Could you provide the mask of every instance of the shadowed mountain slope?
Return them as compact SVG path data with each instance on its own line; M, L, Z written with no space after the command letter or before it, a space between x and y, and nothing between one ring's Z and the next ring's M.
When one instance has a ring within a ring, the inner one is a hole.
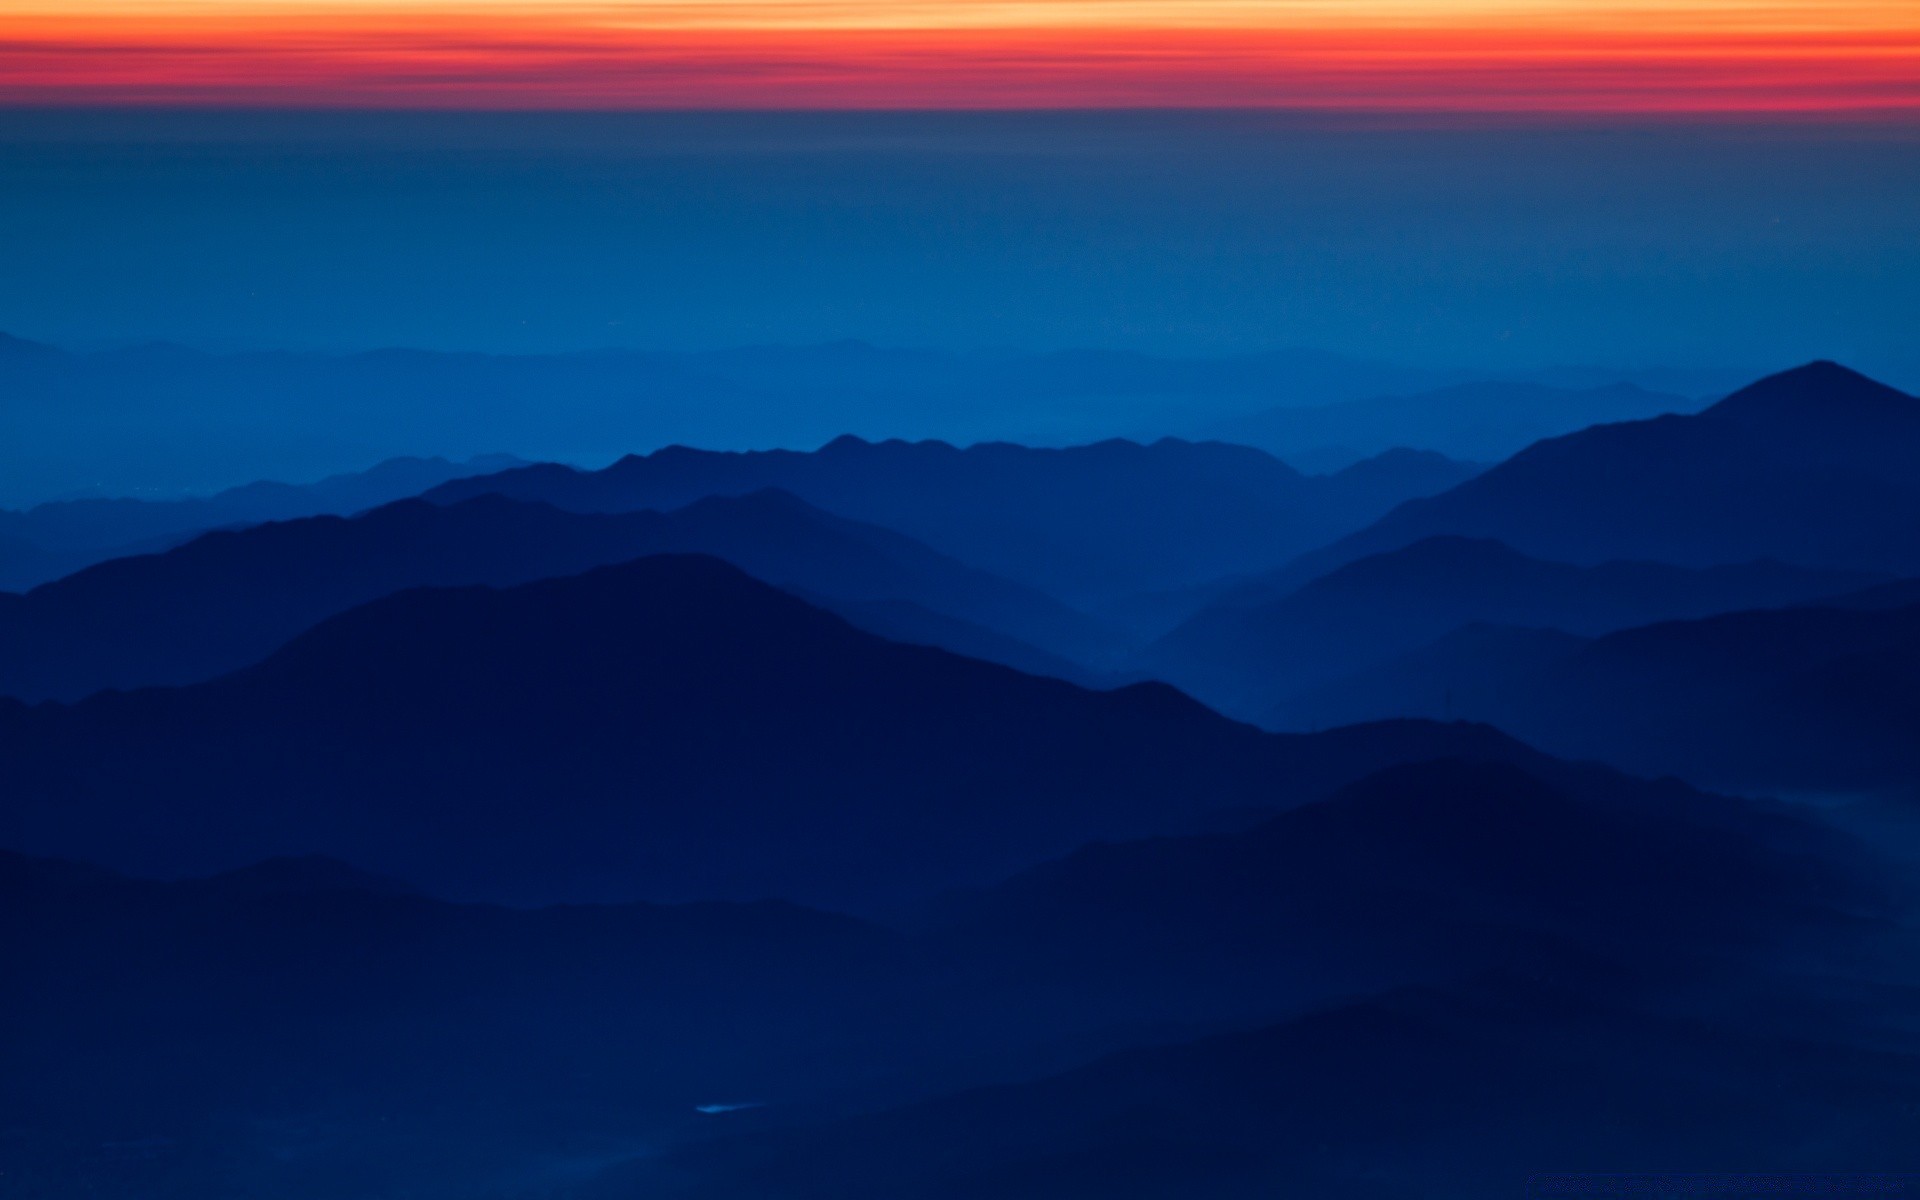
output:
M726 559L769 583L800 588L831 602L905 602L1003 632L1007 645L971 637L966 648L1019 655L1018 639L1028 639L1079 661L1114 655L1114 640L1095 623L1036 592L961 565L892 532L831 516L781 493L706 500L671 513L577 514L489 495L448 507L407 500L352 519L316 518L211 534L165 553L108 562L20 596L0 596L0 692L28 699L75 699L101 689L201 681L257 661L319 620L381 596L412 587L526 582L663 552L706 552ZM925 621L902 635L940 641L947 630ZM1045 662L1046 655L1027 654L1022 662Z
M1620 631L1588 642L1567 639L1532 654L1448 653L1439 645L1373 673L1284 705L1279 724L1298 729L1321 721L1444 713L1492 721L1552 753L1603 760L1640 773L1678 775L1704 786L1730 790L1920 795L1920 605L1893 608L1825 606L1736 613ZM1506 633L1496 639L1509 646L1530 636ZM1443 682L1446 708L1436 705Z
M870 442L845 436L813 452L719 453L672 447L588 473L550 463L447 484L427 494L440 503L492 492L580 511L608 512L679 506L701 497L780 487L832 512L899 530L942 552L1076 603L1210 582L1224 575L1266 569L1372 519L1403 500L1450 484L1472 468L1437 471L1427 456L1397 456L1331 476L1308 478L1258 450L1216 443L1110 441L1065 449L1035 449L996 442L960 449L940 442Z
M520 900L783 896L831 905L867 906L985 880L1065 851L1085 840L1191 828L1222 810L1287 807L1392 762L1446 755L1505 758L1525 751L1484 728L1392 725L1309 738L1274 737L1225 720L1159 684L1100 693L927 649L882 641L712 559L667 556L504 590L472 588L403 592L326 621L253 669L193 687L101 694L75 706L0 706L1 845L157 872L204 872L275 854L326 852L449 895Z
M1534 559L1488 539L1437 537L1345 565L1276 601L1251 605L1224 603L1207 609L1136 657L1134 668L1176 684L1230 711L1262 716L1290 693L1390 661L1467 624L1489 623L1593 635L1663 620L1806 602L1846 593L1877 581L1869 573L1813 570L1768 562L1695 569L1656 563L1613 562L1586 568Z

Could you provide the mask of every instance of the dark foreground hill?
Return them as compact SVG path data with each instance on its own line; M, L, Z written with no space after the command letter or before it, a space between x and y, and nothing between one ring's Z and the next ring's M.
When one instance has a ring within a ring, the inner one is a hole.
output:
M1244 447L1166 439L1147 445L1117 440L1063 449L1037 449L1001 443L958 448L939 442L871 442L845 436L813 452L716 453L674 446L588 473L549 463L456 482L427 494L444 503L492 492L592 513L675 507L699 498L779 487L833 513L899 530L961 560L1077 603L1213 582L1222 576L1267 569L1372 520L1403 500L1450 487L1475 469L1427 455L1396 454L1325 477L1307 477L1262 452Z
M1766 562L1693 569L1658 563L1612 562L1590 567L1541 561L1487 539L1437 537L1345 565L1281 599L1258 603L1222 602L1196 616L1136 657L1136 668L1179 685L1228 711L1265 716L1284 696L1385 663L1469 624L1487 623L1591 636L1653 622L1826 599L1868 586L1876 578L1868 573L1801 568Z
M71 865L0 855L0 949L11 968L0 994L0 1170L24 1196L102 1193L219 1200L265 1194L308 1200L351 1194L481 1197L1050 1194L1232 1195L1285 1171L1333 1190L1364 1185L1384 1163L1429 1185L1492 1181L1519 1156L1537 1169L1565 1145L1676 1151L1668 1169L1748 1150L1763 1167L1799 1162L1800 1146L1895 1147L1868 1105L1903 1103L1913 1072L1895 1056L1845 1047L1886 1021L1885 999L1799 1045L1762 1050L1758 1030L1806 1032L1785 1015L1872 964L1892 897L1862 853L1790 816L1534 757L1526 767L1442 761L1393 768L1243 832L1099 845L964 899L935 926L907 934L779 904L571 906L526 911L444 903L332 862L284 859L210 879L155 885ZM1700 1036L1674 1004L1746 996ZM1606 1111L1657 1113L1659 1122L1591 1123ZM1191 1040L1218 1030L1269 1029L1224 1040Z
M1406 504L1373 525L1301 560L1285 576L1300 583L1350 561L1439 535L1492 538L1534 557L1581 564L1640 559L1700 567L1771 559L1801 566L1920 575L1920 541L1911 536L1920 516L1920 401L1833 363L1820 362L1768 377L1700 412L1595 427L1539 443L1448 492Z
M523 583L660 553L706 553L721 557L765 581L846 606L857 617L867 602L903 602L952 619L945 630L932 619L888 625L895 634L1027 663L1046 658L967 631L977 625L1081 663L1114 656L1116 641L1094 622L1037 592L962 565L896 533L825 514L786 494L769 492L701 501L670 513L583 514L489 495L448 506L406 500L351 519L321 517L209 534L167 552L110 561L20 596L0 595L0 695L74 700L101 689L196 682L250 665L323 618L411 587Z
M1392 769L1246 833L1093 847L983 897L971 927L1086 1012L1117 995L1157 1000L1163 1022L1204 1002L1237 1018L1234 1032L1123 1051L1046 1078L1014 1081L809 1127L759 1131L610 1169L586 1196L786 1200L1018 1197L1034 1200L1282 1195L1470 1198L1525 1190L1548 1174L1750 1171L1752 1196L1789 1171L1914 1171L1920 1162L1902 1116L1920 1099L1920 1044L1904 1026L1916 997L1906 934L1879 922L1873 868L1800 822L1664 786L1596 776L1571 789L1505 766L1434 763ZM1275 1022L1235 998L1341 996Z
M396 594L326 621L253 669L191 687L102 694L75 705L0 705L0 845L161 873L217 870L274 854L326 852L449 895L513 900L780 897L864 907L985 880L1068 850L1086 839L1189 829L1221 812L1286 808L1390 763L1439 755L1506 758L1524 751L1488 729L1410 724L1357 729L1316 738L1275 737L1226 720L1160 684L1098 693L935 650L883 641L713 559L667 556L509 589L427 589Z
M1893 1187L1920 1159L1901 1115L1920 1100L1920 1077L1912 1051L1829 1043L1706 1016L1641 1013L1579 990L1552 991L1501 982L1468 992L1409 990L1246 1033L1124 1053L1045 1081L988 1088L823 1129L686 1153L669 1179L695 1176L692 1186L662 1185L659 1171L636 1163L587 1193L596 1198L666 1195L714 1200L984 1200L1156 1200L1168 1196L1228 1200L1277 1195L1376 1200L1413 1195L1448 1200L1526 1193L1528 1186L1660 1188L1660 1178L1716 1177L1723 1194L1761 1197L1792 1175L1853 1187Z

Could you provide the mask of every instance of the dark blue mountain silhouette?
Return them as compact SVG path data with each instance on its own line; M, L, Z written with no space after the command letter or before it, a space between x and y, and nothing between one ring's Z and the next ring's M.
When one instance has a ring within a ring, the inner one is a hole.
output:
M826 602L906 601L950 618L887 627L908 640L955 641L985 657L1018 657L1023 665L1041 665L1048 656L1019 647L1026 639L1081 662L1116 656L1117 636L1041 594L961 565L896 533L827 515L786 494L768 493L703 501L671 513L579 514L489 495L448 507L406 500L353 519L314 518L209 534L163 554L111 561L20 596L0 595L0 695L73 700L103 688L194 682L249 665L327 616L409 587L476 584L509 585L665 552L711 552L774 584L803 589ZM1002 631L999 643L967 623Z
M1272 584L1302 583L1346 562L1438 535L1494 538L1530 555L1585 565L1615 560L1648 560L1702 566L1770 559L1806 566L1920 575L1920 545L1911 532L1920 518L1920 401L1831 362L1818 362L1763 379L1698 414L1600 426L1540 443L1444 494L1408 503L1368 528L1303 558Z
M1347 564L1279 600L1250 604L1226 601L1202 612L1136 657L1135 669L1172 682L1229 711L1260 717L1291 693L1390 661L1467 624L1484 623L1555 629L1587 636L1659 621L1804 602L1838 595L1874 583L1872 574L1759 563L1690 569L1658 563L1613 562L1586 568L1534 559L1489 539L1437 537Z
M325 514L350 514L408 497L450 480L507 469L520 462L508 455L487 455L458 463L442 458L402 458L385 461L365 471L328 477L311 484L260 482L225 490L210 496L165 500L98 498L48 502L23 511L0 511L0 588L22 590L111 558L155 551L206 530Z
M1737 790L1920 795L1920 605L1881 608L1868 592L1837 605L1736 613L1625 630L1590 641L1563 639L1532 654L1452 653L1434 648L1359 680L1281 708L1287 727L1312 726L1323 720L1378 719L1390 715L1449 714L1491 721L1554 753L1605 760L1641 773L1678 775L1708 787ZM1510 646L1525 638L1505 633L1497 639Z
M980 881L1065 851L1087 839L1192 828L1218 811L1287 807L1389 763L1439 754L1505 758L1521 748L1486 729L1409 724L1351 730L1316 738L1277 738L1225 720L1160 684L1097 693L930 649L885 642L711 558L660 557L510 589L430 589L400 593L326 621L253 669L193 687L101 694L73 707L0 705L3 845L159 872L208 871L275 854L326 852L447 895L521 900L780 896L831 905L870 906Z
M939 442L868 442L845 436L814 452L719 453L672 447L589 473L550 463L452 483L426 494L444 503L492 492L580 511L607 512L674 507L705 496L738 494L776 486L837 514L899 530L963 561L1078 603L1209 582L1221 576L1267 568L1377 517L1399 501L1457 482L1470 468L1436 471L1429 457L1402 455L1320 479L1304 476L1260 451L1217 443L1111 441L1057 450L988 443L961 449Z
M1843 937L1852 912L1887 910L1890 874L1846 838L1787 812L1540 758L1502 762L1433 761L1390 768L1246 831L1097 845L1029 872L972 900L956 919L955 938L991 948L982 958L1019 961L1090 1015L1120 1004L1131 1022L1192 1022L1208 1016L1255 1020L1287 1004L1357 994L1416 981L1455 981L1489 971L1573 972L1562 983L1575 986L1595 963L1634 977L1676 983L1718 956L1810 937Z

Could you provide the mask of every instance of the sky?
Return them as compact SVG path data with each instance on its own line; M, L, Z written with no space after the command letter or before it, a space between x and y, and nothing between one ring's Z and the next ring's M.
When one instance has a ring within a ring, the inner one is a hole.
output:
M1909 116L1920 110L1920 6L1902 0L774 0L129 0L0 0L0 103L495 108L790 108L1277 107L1368 111L1563 114L1789 114L1805 119Z
M1829 356L1914 377L1920 303L1920 3L1855 0L694 0L655 4L485 0L0 0L0 330L77 346L156 339L213 347L350 350L392 345L474 350L685 349L846 339L955 349L1104 347L1190 355L1305 348L1432 365L1771 365Z
M666 350L865 339L882 345L1037 350L1090 347L1205 355L1306 348L1423 365L1496 366L1578 363L1770 367L1826 356L1911 378L1920 308L1920 136L1890 125L1663 123L1635 126L1377 126L1289 113L405 113L13 110L0 122L0 330L74 346L153 339L217 348L361 349L388 345L517 352L623 346Z

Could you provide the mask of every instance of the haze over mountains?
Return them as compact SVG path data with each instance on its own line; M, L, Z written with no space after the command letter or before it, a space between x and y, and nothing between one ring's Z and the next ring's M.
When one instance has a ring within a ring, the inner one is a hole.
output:
M960 353L844 342L683 353L621 351L517 356L387 349L351 354L264 352L214 354L166 344L75 352L0 334L0 447L0 505L19 507L66 495L207 492L259 478L306 479L346 472L382 458L439 455L461 458L506 451L530 458L598 464L618 453L682 443L719 449L814 448L848 432L872 439L1011 440L1037 445L1074 444L1114 437L1213 436L1217 422L1272 409L1407 395L1490 379L1489 373L1401 366L1303 350L1203 359L1102 351ZM1740 380L1725 371L1561 369L1536 372L1522 383L1579 390L1622 383L1691 396L1723 393ZM1377 447L1442 450L1416 405L1406 429Z
M207 496L165 500L104 497L48 502L23 511L0 511L0 589L23 590L109 559L159 551L180 540L207 530L322 514L349 514L403 498L463 475L491 473L519 464L509 455L485 455L457 463L438 458L388 460L362 472L332 476L304 486L262 481Z
M1231 593L1137 655L1134 668L1165 678L1228 710L1261 717L1289 694L1385 663L1469 624L1494 624L1592 635L1659 621L1822 600L1854 591L1886 578L1869 572L1796 567L1776 562L1697 568L1653 562L1610 562L1589 568L1532 559L1490 539L1440 535L1346 564L1280 599L1254 603Z
M1711 400L1651 390L1626 381L1590 388L1558 387L1536 382L1502 380L1459 384L1427 392L1371 397L1315 406L1290 405L1226 420L1208 430L1212 436L1265 449L1289 461L1322 461L1341 453L1358 459L1398 447L1418 447L1464 461L1492 463L1505 459L1537 441L1574 432L1592 425L1696 411Z
M1471 647L1434 646L1279 705L1273 724L1296 727L1403 716L1446 714L1492 722L1556 754L1601 759L1647 775L1677 775L1713 788L1847 797L1893 795L1912 803L1920 793L1920 602L1887 607L1844 597L1831 604L1724 614L1627 630L1589 641L1568 636L1549 643L1523 631L1487 629ZM1514 647L1504 654L1487 648L1487 638Z
M130 528L161 542L0 601L0 1179L29 1196L232 1200L410 1194L435 1200L933 1200L1517 1195L1538 1171L1920 1171L1909 1117L1920 1097L1913 845L1851 832L1920 804L1920 401L1824 363L1744 387L1704 411L1580 429L1485 467L1403 447L1317 477L1252 447L1168 439L1047 447L834 438L816 452L661 449L599 469L406 463L313 489L253 489L210 500L46 507L7 520L103 547ZM864 362L877 397L927 364L839 347L810 376L798 351L726 369L802 388ZM1137 362L1022 359L1002 401L1114 382ZM179 379L219 363L254 383L290 366L195 357ZM1130 394L1226 386L1171 367ZM459 373L439 358L411 362L427 395Z
M644 456L629 456L598 472L545 464L453 482L425 494L440 503L492 492L588 513L678 506L698 497L781 488L838 515L889 525L947 554L1078 603L1117 599L1133 593L1190 586L1275 564L1386 511L1407 498L1438 491L1472 474L1473 468L1427 455L1396 454L1325 477L1307 477L1260 451L1218 443L1108 441L1063 449L1037 449L996 442L961 448L937 442L870 442L845 436L812 453L781 451L727 454L672 447Z

